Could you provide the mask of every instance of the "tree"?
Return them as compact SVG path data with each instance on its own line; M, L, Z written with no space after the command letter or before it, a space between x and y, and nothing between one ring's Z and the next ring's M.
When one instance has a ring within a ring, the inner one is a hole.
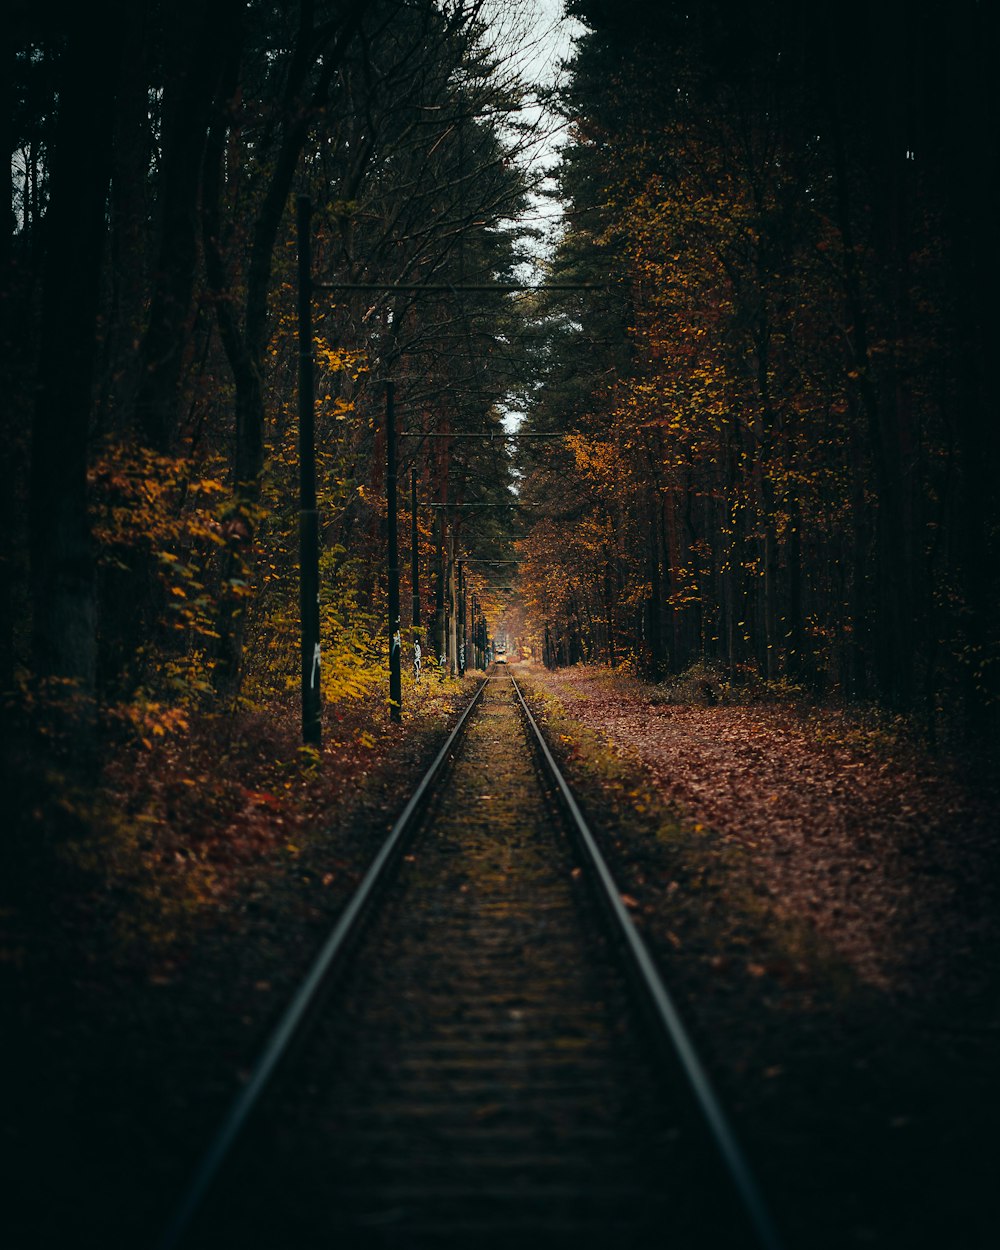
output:
M12 114L12 227L3 324L14 388L27 405L26 364L43 342L31 442L31 490L21 478L11 497L29 497L32 610L14 594L3 634L8 667L64 682L128 725L179 723L171 710L240 704L246 620L256 644L250 694L267 699L282 691L295 598L290 479L295 362L290 355L294 242L289 205L296 191L310 190L318 206L316 250L323 276L390 286L410 279L489 285L512 274L518 258L516 218L528 179L520 156L530 139L513 115L524 95L504 52L492 50L480 0L457 5L391 0L282 4L212 0L207 5L102 6L91 22L47 7L17 32ZM376 381L392 369L404 384L418 425L430 432L498 428L500 399L516 371L510 351L522 313L510 296L487 291L466 309L442 292L349 296L318 317L316 348L326 395L319 419L326 522L323 589L333 654L342 658L340 690L352 690L377 657L378 549ZM512 467L506 451L465 443L425 467L421 498L440 492L458 500L484 470L494 497L505 497ZM24 558L16 528L3 573L16 583ZM7 411L11 445L26 448L15 407ZM40 317L31 291L41 277ZM34 629L34 661L22 641Z
M965 372L955 345L972 304L983 327L994 314L978 299L958 296L953 259L959 236L986 241L986 231L955 205L942 117L959 126L951 101L937 112L932 27L905 22L897 5L877 6L869 40L855 41L852 21L765 0L736 12L722 3L628 7L582 2L570 7L591 29L578 45L562 107L573 130L562 173L570 210L560 261L597 247L619 290L628 289L627 351L615 335L582 373L568 405L557 397L574 352L590 343L604 295L569 310L533 420L577 433L560 461L562 521L577 525L582 515L601 519L618 538L617 580L591 559L588 589L567 591L548 629L556 639L579 616L573 602L600 603L613 580L630 611L624 646L653 677L699 659L875 696L901 710L922 706L930 721L964 670L967 711L994 700L987 687L997 640L982 611L997 590L987 577L969 578L968 550L983 560L996 494L978 475L970 432L978 409L951 399L978 371ZM989 56L964 42L983 22L970 11L945 58ZM958 480L978 481L974 502L959 503ZM534 469L542 493L549 478L541 464ZM978 529L969 549L954 536ZM966 273L969 297L980 284Z
M74 9L60 18L53 54L57 59L57 116L48 159L47 204L44 221L39 367L32 431L30 524L31 544L33 668L37 677L68 683L85 702L93 697L96 670L95 589L87 504L88 437L95 361L100 282L105 239L105 210L112 163L113 114L121 66L122 14L120 5L109 3L85 14Z

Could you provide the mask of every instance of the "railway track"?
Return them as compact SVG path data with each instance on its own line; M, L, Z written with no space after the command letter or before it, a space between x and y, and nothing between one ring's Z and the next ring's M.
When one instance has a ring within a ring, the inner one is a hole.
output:
M771 1221L688 1037L627 913L594 840L510 673L487 679L405 811L281 1021L204 1161L160 1246L347 1247L515 1246L760 1247L775 1250L779 1243Z

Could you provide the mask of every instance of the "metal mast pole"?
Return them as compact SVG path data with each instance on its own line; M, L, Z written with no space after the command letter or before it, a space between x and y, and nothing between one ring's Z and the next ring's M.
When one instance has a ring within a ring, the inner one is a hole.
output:
M394 398L394 382L386 380L385 423L387 465L386 489L387 495L388 587L389 673L390 719L397 723L401 721L401 646L400 623L400 589L398 543L396 436Z
M464 676L466 671L466 599L464 569L464 561L460 560L458 564L458 668L459 676Z
M445 580L444 513L438 512L435 517L436 533L435 626L435 637L433 641L436 645L441 679L445 676L446 656Z
M319 747L322 739L321 713L319 608L319 543L314 440L314 383L312 329L312 290L310 229L312 206L309 196L299 196L297 202L298 268L299 396L299 446L300 498L299 502L302 729L303 743Z
M454 678L457 674L457 587L456 583L455 538L454 522L453 521L448 534L448 671L449 677Z
M410 481L411 527L411 574L412 596L412 624L415 634L420 627L419 558L417 502L417 478L416 469L412 467Z

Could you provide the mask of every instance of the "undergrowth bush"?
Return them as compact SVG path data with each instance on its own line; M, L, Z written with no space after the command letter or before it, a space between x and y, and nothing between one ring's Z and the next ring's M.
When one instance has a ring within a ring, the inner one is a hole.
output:
M650 701L655 704L678 704L696 706L729 705L759 702L797 703L807 697L807 689L785 677L769 680L762 677L754 668L747 666L728 667L711 661L699 660L680 673L667 678L656 685Z

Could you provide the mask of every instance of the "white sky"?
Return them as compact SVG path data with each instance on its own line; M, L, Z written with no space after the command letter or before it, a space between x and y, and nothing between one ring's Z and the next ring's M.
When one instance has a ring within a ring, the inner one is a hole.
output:
M509 44L513 30L513 46L518 47L517 68L523 80L543 86L555 86L561 75L560 63L571 55L573 38L585 29L577 22L564 17L563 0L487 0L487 11L492 25L497 32L496 42ZM531 247L540 262L551 254L561 226L561 208L557 201L533 196L527 224L545 231L544 241ZM559 134L554 133L540 143L531 160L533 170L550 168L557 161ZM514 432L523 421L523 413L508 408L503 415L504 427ZM521 280L532 282L540 280L541 274L534 264L522 266ZM556 119L545 119L538 109L539 120L554 125Z
M494 47L512 53L511 66L523 81L543 88L555 86L562 76L561 63L571 55L573 38L584 29L579 23L564 16L563 0L486 0L484 13L494 33ZM557 128L558 119L544 113L542 109L529 107L523 112L527 119L538 120L540 138L526 157L532 175L541 176L556 163L560 138ZM561 214L559 205L551 199L534 195L524 224L543 230L546 237L544 243L531 245L531 250L541 258L551 251L559 231ZM527 272L524 279L532 280Z
M526 15L531 15L534 28L537 33L538 43L526 65L527 76L541 82L552 83L557 73L560 60L566 58L570 52L573 35L584 29L573 19L565 18L563 0L523 0Z

